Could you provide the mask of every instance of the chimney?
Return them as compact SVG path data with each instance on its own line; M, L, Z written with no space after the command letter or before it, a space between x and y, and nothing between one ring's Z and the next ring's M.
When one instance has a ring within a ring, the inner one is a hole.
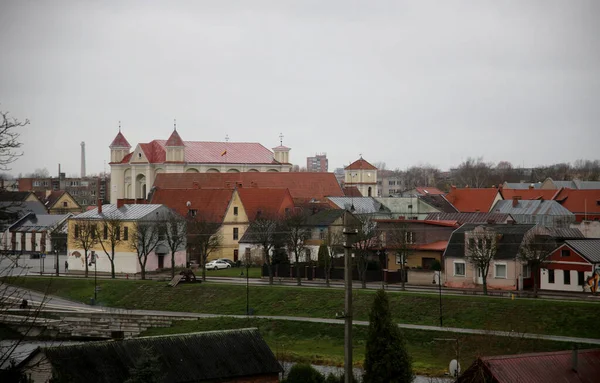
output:
M85 142L82 141L80 144L81 146L81 178L84 178L86 175L86 170L85 151Z
M96 194L98 210L98 214L102 214L102 200L100 197L100 178L98 178L97 181L97 189Z
M518 196L513 196L513 200L512 205L513 208L518 206L518 201L522 198Z
M577 346L576 344L573 348L572 353L572 370L575 372L577 372L578 364L578 351Z
M125 202L125 200L123 199L117 199L117 209L118 209L124 206Z
M50 195L52 192L52 190L46 190L45 193L45 198L47 199Z

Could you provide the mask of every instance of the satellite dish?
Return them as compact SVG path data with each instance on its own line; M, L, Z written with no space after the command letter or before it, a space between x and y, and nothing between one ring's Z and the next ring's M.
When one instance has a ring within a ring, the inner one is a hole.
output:
M191 202L189 201L187 201L186 206L189 208L191 206Z
M460 370L461 371L459 362L455 359L452 359L449 365L449 372L451 376L456 377L460 374Z

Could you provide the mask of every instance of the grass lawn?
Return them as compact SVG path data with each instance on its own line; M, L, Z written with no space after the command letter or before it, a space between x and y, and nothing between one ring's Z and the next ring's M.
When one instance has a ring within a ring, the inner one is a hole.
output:
M195 321L178 321L170 328L153 328L146 331L145 336L253 327L258 328L278 359L299 362L306 362L324 365L343 365L344 355L344 325L311 323L257 319L212 318ZM494 337L429 331L403 330L416 373L439 376L447 370L449 361L456 358L456 341L442 341L438 339L458 339L461 366L465 369L480 355L493 355L563 350L572 348L572 344L518 338ZM361 366L364 358L367 330L366 326L355 326L353 330L353 347L354 365ZM590 346L580 345L585 348Z
M235 277L246 278L246 268L242 267L239 268L234 268L215 270L207 270L206 273L207 277ZM248 269L249 271L249 278L261 278L261 267L252 267ZM196 273L197 278L202 275L202 271L200 268ZM240 274L243 273L243 276Z
M600 338L600 327L588 324L597 322L597 315L600 310L600 304L576 301L568 302L539 299L517 299L462 296L444 296L443 301L444 326L547 334L579 337ZM244 314L246 306L246 287L242 285L231 285L214 283L186 284L171 288L165 282L120 280L101 280L98 300L101 305L134 309L148 309L222 314ZM326 318L335 318L335 313L343 310L343 291L338 289L285 287L281 286L250 286L250 307L254 308L255 315L281 315ZM431 325L439 325L439 299L437 295L405 292L392 292L389 296L393 319L400 323ZM25 277L16 279L14 283L31 289L43 291L62 297L87 303L92 295L94 283L93 278L82 279ZM357 289L353 292L354 319L367 320L374 291Z

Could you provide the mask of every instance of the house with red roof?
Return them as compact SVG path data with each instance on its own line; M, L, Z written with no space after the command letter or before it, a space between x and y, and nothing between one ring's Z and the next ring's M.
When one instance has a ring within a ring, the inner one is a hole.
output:
M180 189L166 189L156 188L152 194L151 203L165 205L192 220L203 220L220 224L218 234L222 240L219 249L209 255L208 259L227 258L237 262L239 258L239 240L244 234L251 222L261 215L278 216L283 216L294 209L293 199L287 189L265 189L259 188L235 189L202 189L198 188ZM190 260L195 258L194 254L190 254ZM190 231L189 235L194 235Z
M565 241L552 252L545 263L541 272L540 285L540 289L550 290L579 292L586 291L590 292L590 287L586 282L596 272L600 275L600 239L572 239Z
M220 142L184 141L175 128L167 140L154 140L150 142L137 144L132 152L131 146L120 130L110 145L111 157L111 203L115 203L119 199L128 199L147 198L151 188L157 175L163 173L229 173L252 172L289 172L293 166L289 162L289 154L290 148L280 145L270 150L258 143L238 142Z
M560 192L560 190L548 189L539 189L534 188L524 189L511 189L501 188L500 192L504 200L511 200L515 198L519 200L550 200L554 199L556 195Z
M69 192L62 190L53 191L47 190L45 191L35 191L36 195L44 205L48 212L48 214L65 214L72 213L76 214L82 212L82 207L73 197Z
M378 194L377 175L378 169L367 161L360 157L360 158L344 168L345 177L344 182L344 186L357 187L361 194L366 197L374 197L380 195Z
M235 189L257 188L262 189L288 189L296 205L300 205L310 202L326 202L326 197L340 197L344 194L333 173L291 172L254 172L232 173L191 173L162 173L157 175L153 185L158 189L184 189L189 188L212 189L218 188Z
M497 188L457 188L452 185L450 192L445 196L447 201L451 203L459 212L490 212L496 202L503 199Z
M564 207L575 215L576 222L589 221L600 221L600 189L567 189L565 188L560 190L554 199Z
M597 382L600 375L600 349L580 350L575 349L562 351L498 356L480 357L455 381L459 383L510 383L517 382L540 383L555 382L588 383Z

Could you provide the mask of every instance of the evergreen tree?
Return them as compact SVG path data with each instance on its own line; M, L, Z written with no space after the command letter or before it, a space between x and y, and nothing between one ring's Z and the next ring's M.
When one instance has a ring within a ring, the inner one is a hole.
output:
M397 325L392 321L389 303L386 293L382 290L377 290L369 318L369 326L366 347L363 382L366 383L405 383L412 382L414 378L411 363L411 359L406 349L404 337Z

